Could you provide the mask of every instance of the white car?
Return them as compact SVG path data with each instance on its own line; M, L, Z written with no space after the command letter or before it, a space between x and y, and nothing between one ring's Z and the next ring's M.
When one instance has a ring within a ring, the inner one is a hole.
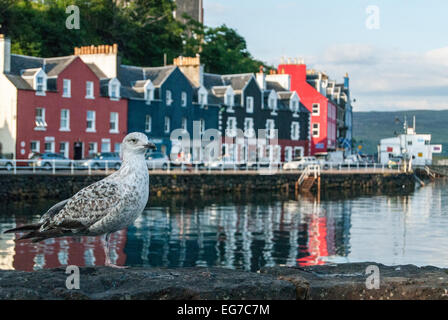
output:
M149 170L158 169L167 170L167 169L169 165L169 161L168 157L164 154L159 152L152 152L147 155L146 158L147 165Z
M284 164L283 167L284 170L301 170L305 168L305 167L309 165L318 164L318 162L316 158L312 156L307 156L305 157L298 157Z

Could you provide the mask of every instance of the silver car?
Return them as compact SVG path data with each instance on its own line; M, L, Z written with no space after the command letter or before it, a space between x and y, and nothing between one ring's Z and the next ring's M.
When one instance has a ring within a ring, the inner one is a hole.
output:
M149 170L158 169L167 170L170 162L168 156L160 152L152 152L147 155L146 158L147 165Z

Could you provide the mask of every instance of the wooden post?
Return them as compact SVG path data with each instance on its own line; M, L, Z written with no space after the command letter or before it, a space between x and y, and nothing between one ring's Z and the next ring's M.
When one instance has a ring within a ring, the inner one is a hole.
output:
M321 187L321 177L319 174L318 179L317 194L317 199L318 203L320 203L320 199Z

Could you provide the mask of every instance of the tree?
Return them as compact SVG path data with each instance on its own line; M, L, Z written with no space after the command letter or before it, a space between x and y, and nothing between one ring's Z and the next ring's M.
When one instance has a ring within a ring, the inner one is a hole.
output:
M263 63L254 59L248 51L245 39L234 30L224 25L217 28L208 28L190 18L183 23L175 19L172 14L175 9L175 2L171 0L136 0L132 1L116 0L0 0L0 17L1 31L12 38L12 52L20 54L47 57L71 55L74 47L117 43L122 57L122 63L143 66L159 66L163 64L165 53L169 62L178 55L193 56L199 52L208 72L227 73L256 72ZM80 10L80 29L67 29L64 24L69 15L65 12L68 5L77 5Z

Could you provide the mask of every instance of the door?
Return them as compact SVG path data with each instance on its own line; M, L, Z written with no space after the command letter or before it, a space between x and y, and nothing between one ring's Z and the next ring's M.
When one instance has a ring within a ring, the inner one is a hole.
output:
M76 160L78 160L82 159L83 154L83 143L78 141L74 143L74 155L73 159Z

